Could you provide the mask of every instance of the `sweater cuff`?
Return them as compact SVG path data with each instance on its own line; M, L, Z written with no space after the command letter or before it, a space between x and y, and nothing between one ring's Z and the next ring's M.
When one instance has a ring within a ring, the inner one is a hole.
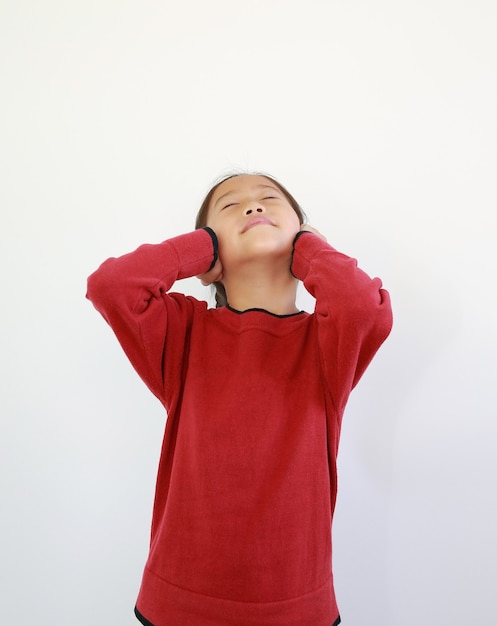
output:
M205 273L214 265L217 259L217 238L214 232L209 229L201 228L190 233L178 236L169 240L169 244L173 247L178 258L179 264L178 263L179 270L178 279L187 278Z
M309 271L310 265L314 257L324 250L330 250L334 251L336 250L322 238L310 231L303 230L298 232L294 239L293 246L293 254L291 266L291 272L293 276L300 280L304 280Z
M214 266L218 258L218 248L219 250L218 239L216 233L209 227L206 226L202 228L210 235L212 241L213 247L213 259L211 264L207 271L210 271Z

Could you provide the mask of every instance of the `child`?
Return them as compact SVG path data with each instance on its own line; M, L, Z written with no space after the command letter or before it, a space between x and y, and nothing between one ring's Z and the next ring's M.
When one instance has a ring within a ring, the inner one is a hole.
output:
M336 493L336 457L342 416L349 394L391 329L390 300L379 279L370 279L352 259L334 250L316 230L305 224L301 209L290 193L270 176L234 174L218 183L208 194L198 214L196 230L155 245L144 245L128 255L107 260L88 280L88 297L114 330L133 366L167 411L168 416L158 472L149 555L134 612L144 626L329 626L341 623L333 588L331 556L331 525ZM217 285L217 308L170 290L175 280L198 275L204 283ZM298 278L316 299L314 314L298 311L295 304Z

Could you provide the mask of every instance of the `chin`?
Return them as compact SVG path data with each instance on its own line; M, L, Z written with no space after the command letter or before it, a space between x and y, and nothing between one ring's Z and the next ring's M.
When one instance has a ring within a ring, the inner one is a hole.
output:
M291 249L287 246L279 246L261 243L261 244L253 247L250 252L246 257L249 260L254 259L260 260L265 259L272 259L291 258Z

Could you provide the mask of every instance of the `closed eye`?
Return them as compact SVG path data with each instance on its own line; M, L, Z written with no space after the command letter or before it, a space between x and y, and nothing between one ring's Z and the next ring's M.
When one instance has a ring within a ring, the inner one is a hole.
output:
M239 203L234 202L232 203L230 203L224 206L223 206L221 210L223 210L229 208L229 207L237 205Z

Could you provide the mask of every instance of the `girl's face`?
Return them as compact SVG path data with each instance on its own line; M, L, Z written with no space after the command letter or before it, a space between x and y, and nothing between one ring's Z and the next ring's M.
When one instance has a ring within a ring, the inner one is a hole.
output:
M291 255L294 237L300 229L299 217L285 196L271 180L259 175L241 175L229 179L220 184L212 197L207 216L207 225L215 231L219 241L219 255L225 272L243 263L265 257L279 258Z

